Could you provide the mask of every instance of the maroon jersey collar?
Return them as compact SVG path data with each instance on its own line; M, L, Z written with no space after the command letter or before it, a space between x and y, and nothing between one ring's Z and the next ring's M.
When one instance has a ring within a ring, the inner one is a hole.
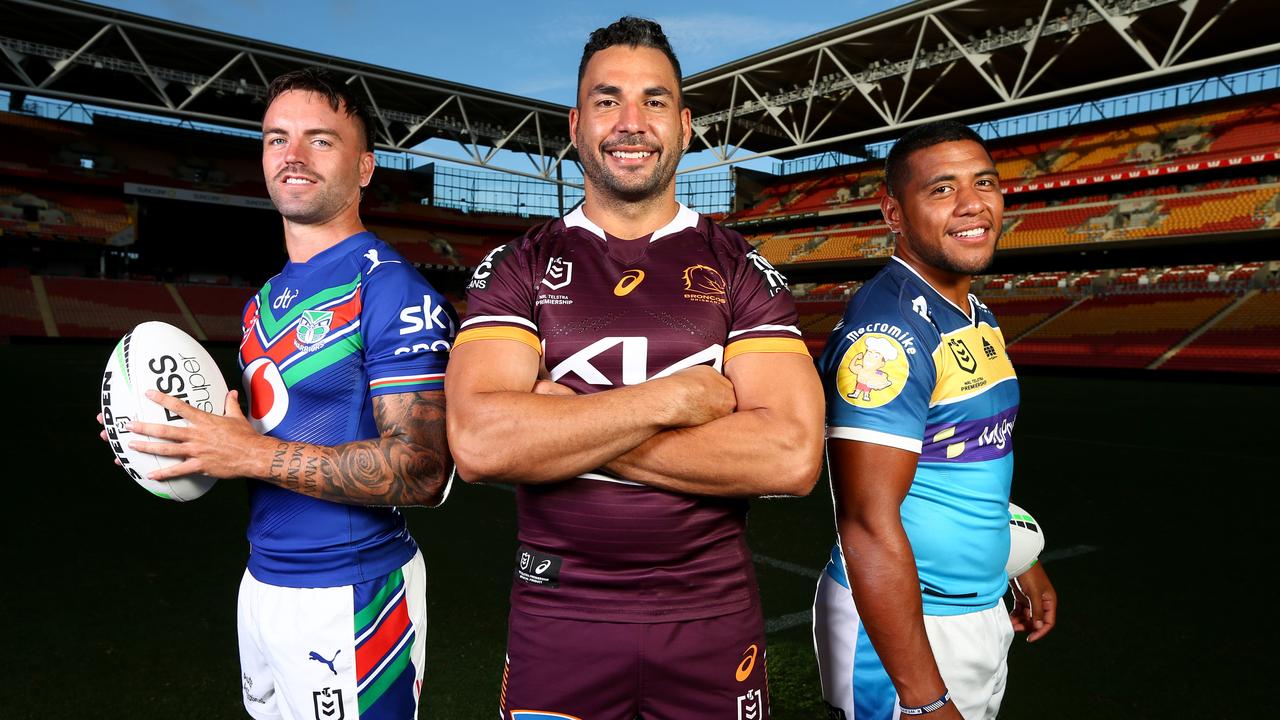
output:
M678 203L678 210L674 218L664 226L654 231L649 238L650 243L665 237L697 226L700 215L681 203ZM580 205L562 218L566 228L581 228L586 230L607 243L608 237L604 230L589 219L582 210L584 206Z

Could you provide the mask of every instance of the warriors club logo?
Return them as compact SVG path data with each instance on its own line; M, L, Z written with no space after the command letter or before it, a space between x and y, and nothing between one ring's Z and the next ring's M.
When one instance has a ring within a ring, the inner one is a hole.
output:
M715 269L705 265L698 264L687 267L683 273L684 297L689 300L719 304L725 304L727 300L727 284L721 274Z

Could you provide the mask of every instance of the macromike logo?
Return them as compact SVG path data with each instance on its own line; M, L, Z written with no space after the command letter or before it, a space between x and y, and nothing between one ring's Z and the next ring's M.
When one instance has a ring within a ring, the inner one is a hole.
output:
M722 304L727 303L727 284L721 274L716 269L700 264L687 267L683 273L683 279L686 299L702 302Z
M615 286L613 293L619 297L624 297L633 291L645 278L645 274L643 270L634 269L626 271Z

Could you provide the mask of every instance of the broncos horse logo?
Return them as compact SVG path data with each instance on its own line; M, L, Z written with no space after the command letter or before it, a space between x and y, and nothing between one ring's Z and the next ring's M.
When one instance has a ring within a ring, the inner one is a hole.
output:
M683 273L683 280L686 298L700 301L724 303L727 292L727 284L720 272L709 266L698 264L686 268Z

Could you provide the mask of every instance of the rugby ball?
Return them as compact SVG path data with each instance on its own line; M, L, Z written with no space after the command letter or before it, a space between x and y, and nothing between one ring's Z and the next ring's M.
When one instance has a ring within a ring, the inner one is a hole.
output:
M1010 551L1006 566L1006 571L1010 579L1016 578L1031 569L1036 563L1045 543L1042 527L1029 513L1017 505L1010 503L1009 507L1010 517Z
M181 399L196 408L219 415L223 414L228 387L212 358L197 341L178 328L163 322L146 322L137 326L120 340L107 363L101 385L101 401L103 421L111 449L130 478L158 497L181 502L197 499L213 486L215 479L199 473L165 481L147 479L148 473L177 464L181 459L140 452L128 447L131 440L153 440L149 437L130 433L127 429L130 420L184 427L187 422L164 407L146 398L145 391L153 389Z

